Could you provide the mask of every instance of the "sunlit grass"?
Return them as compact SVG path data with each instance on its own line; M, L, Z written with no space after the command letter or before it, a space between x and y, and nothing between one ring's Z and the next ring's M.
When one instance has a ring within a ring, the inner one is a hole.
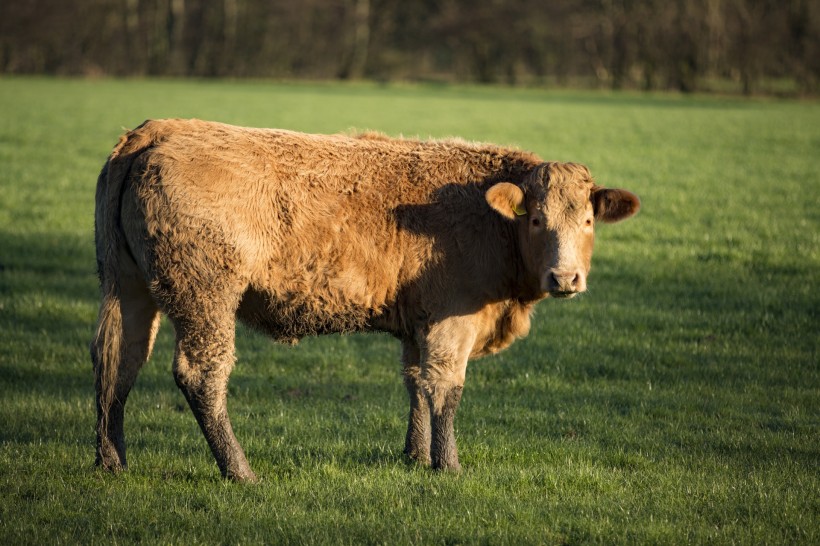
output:
M820 107L816 103L488 88L218 82L0 79L0 497L0 542L317 543L818 543L819 384L818 377L820 218L817 206L820 165ZM456 423L464 474L441 475L406 465L401 454L407 410L396 341L384 335L308 338L296 347L279 346L241 327L229 401L235 430L263 483L245 487L223 482L170 371L173 330L164 323L155 353L130 396L126 423L130 470L117 477L93 471L93 384L87 348L96 314L97 294L92 228L95 176L120 133L148 118L175 116L320 132L373 128L393 135L452 136L519 146L549 158L587 163L601 184L627 187L642 196L643 211L627 224L599 227L589 293L569 302L543 302L530 335L499 356L472 363Z

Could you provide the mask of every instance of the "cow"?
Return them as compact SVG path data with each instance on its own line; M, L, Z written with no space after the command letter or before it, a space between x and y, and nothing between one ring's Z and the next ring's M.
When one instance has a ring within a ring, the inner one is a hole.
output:
M236 481L257 480L232 429L227 409L227 384L234 364L236 319L280 341L294 342L305 336L366 331L388 332L401 341L404 380L410 407L404 450L410 460L442 470L460 470L452 422L461 398L468 360L500 351L528 333L534 304L546 298L570 298L586 290L596 222L618 222L638 212L639 197L625 190L599 187L582 164L543 161L533 153L455 139L428 141L369 133L358 135L314 135L283 130L248 128L197 120L150 120L122 136L101 170L96 188L95 242L102 301L91 351L95 377L97 419L96 465L114 472L127 468L123 427L124 405L140 369L150 356L162 313L176 329L173 374L204 435L223 476Z

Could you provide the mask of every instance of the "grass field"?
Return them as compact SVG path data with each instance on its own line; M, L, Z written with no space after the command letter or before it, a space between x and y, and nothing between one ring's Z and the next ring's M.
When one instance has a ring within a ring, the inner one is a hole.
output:
M0 79L0 543L194 543L577 544L582 543L819 544L820 537L820 390L818 339L820 318L820 103L483 88L214 82ZM516 145L550 159L583 161L602 184L630 188L643 198L643 210L629 223L600 227L588 293L570 302L542 302L531 335L500 355L471 363L456 426L464 472L454 477L406 465L402 453L407 409L396 341L386 336L334 336L305 340L295 348L279 346L240 327L229 398L235 430L262 482L253 486L224 483L170 371L173 333L165 323L155 352L130 397L126 422L130 469L118 477L94 471L93 383L88 351L98 301L92 235L95 176L120 133L146 119L172 115L324 133L369 128L395 135L451 136Z

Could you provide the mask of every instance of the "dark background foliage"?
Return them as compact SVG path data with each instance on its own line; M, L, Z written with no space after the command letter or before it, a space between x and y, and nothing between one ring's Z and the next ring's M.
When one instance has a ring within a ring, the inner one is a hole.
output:
M820 3L813 0L487 0L211 0L10 0L0 3L0 73L35 73L67 75L244 77L441 81L466 81L520 85L554 85L694 91L721 89L754 93L780 89L793 93L816 93L820 79Z

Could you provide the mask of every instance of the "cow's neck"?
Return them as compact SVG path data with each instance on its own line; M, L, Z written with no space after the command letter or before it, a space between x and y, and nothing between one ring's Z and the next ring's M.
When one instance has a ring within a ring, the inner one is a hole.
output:
M484 245L490 244L497 245L500 251L494 254L494 259L492 263L484 264L483 269L487 276L483 282L493 287L490 296L493 301L508 301L528 304L543 298L540 292L540 280L529 275L523 260L517 224L496 215L492 219L498 224L491 232L499 234L501 240L490 243L486 240L477 240L475 244Z
M508 298L528 305L538 301L545 297L541 289L541 280L538 276L533 274L526 266L521 245L521 241L519 236L517 223L513 222L506 222L509 226L509 239L511 243L509 246L510 252L508 260L513 265L512 270L512 274L508 288Z

